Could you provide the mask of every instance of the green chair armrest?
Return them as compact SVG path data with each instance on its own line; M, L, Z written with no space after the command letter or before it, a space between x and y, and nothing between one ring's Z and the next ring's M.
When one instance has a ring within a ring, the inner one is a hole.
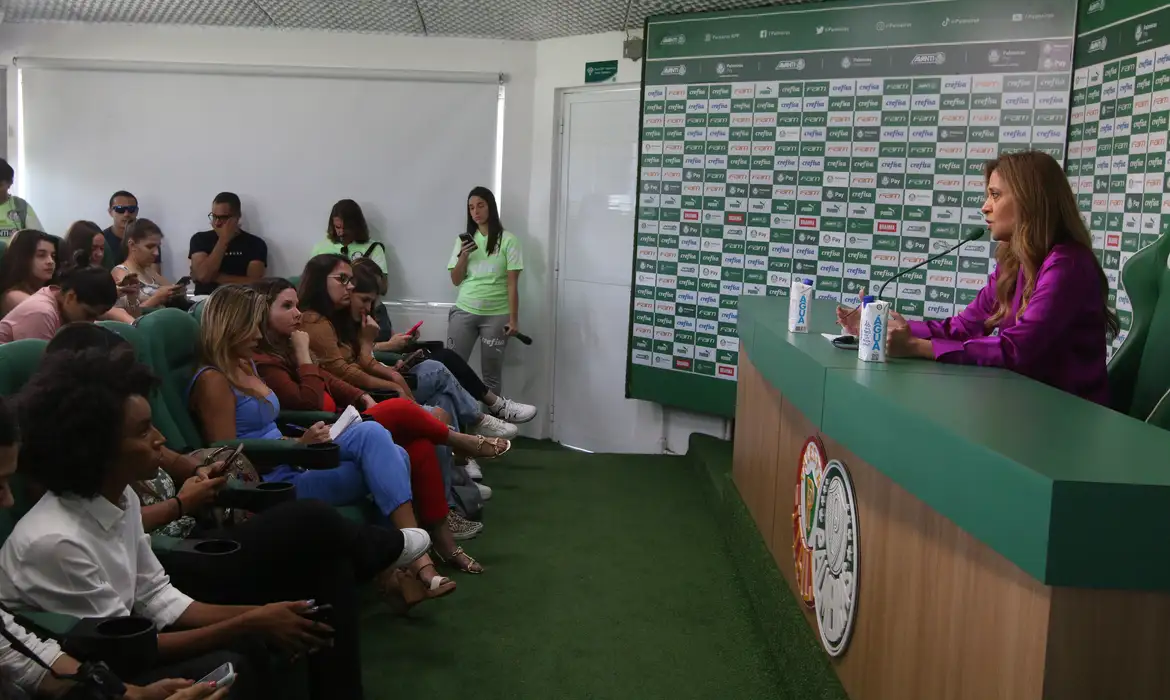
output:
M24 610L16 609L14 611L17 622L26 628L37 633L42 636L60 640L66 638L79 624L80 618L65 614L34 610Z
M337 418L337 414L325 411L289 410L282 410L278 415L276 421L278 425L289 424L294 424L307 428L317 422L333 423Z
M339 451L336 445L308 446L294 440L260 439L220 441L210 446L212 447L244 445L244 453L257 469L264 471L283 465L287 465L310 469L333 469L340 463Z
M400 360L404 357L402 354L388 351L374 351L373 355L376 360L384 364L392 367Z

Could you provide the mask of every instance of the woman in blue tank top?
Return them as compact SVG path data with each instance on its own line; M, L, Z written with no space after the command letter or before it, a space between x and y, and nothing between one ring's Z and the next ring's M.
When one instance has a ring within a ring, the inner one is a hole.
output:
M209 442L242 439L284 439L275 422L281 406L274 392L260 379L251 358L256 350L267 311L266 299L256 291L245 286L231 285L219 288L207 301L201 318L200 341L201 366L189 386L189 403L201 426L203 437ZM395 444L389 431L373 421L353 424L333 441L340 447L341 464L329 470L306 470L282 465L262 475L263 480L294 483L298 497L317 499L335 505L355 504L371 496L380 513L398 528L419 527L413 508L409 471L405 450ZM429 556L425 554L410 567L424 590L410 591L404 577L404 595L410 603L419 597L437 598L453 591L456 583L438 574ZM318 422L297 440L308 445L329 442L329 426Z

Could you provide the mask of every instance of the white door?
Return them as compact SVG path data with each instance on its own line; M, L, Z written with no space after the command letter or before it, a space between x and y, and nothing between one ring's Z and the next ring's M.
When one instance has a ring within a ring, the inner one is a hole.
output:
M563 94L557 215L557 254L552 429L553 439L566 445L597 452L661 453L662 409L656 404L624 398L624 383L627 354L636 207L640 90L636 87L611 87Z

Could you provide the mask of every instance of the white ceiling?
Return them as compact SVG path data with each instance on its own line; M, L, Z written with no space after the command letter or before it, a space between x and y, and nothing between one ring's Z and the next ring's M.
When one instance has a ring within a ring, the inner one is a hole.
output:
M0 0L4 22L98 22L221 26L478 37L520 40L538 40L626 29L640 29L646 16L709 10L720 10L793 3L764 0L6 0Z

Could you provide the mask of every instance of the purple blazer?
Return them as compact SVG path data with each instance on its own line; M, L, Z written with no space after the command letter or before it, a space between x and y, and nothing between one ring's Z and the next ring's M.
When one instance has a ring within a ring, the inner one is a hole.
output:
M1096 258L1091 250L1072 243L1062 243L1055 246L1044 260L1038 272L1034 290L1024 313L1017 319L1025 282L1020 270L1011 310L990 334L985 331L984 322L996 310L995 283L998 271L991 274L987 284L961 314L943 321L909 322L912 336L931 340L936 360L951 363L1003 367L1102 405L1109 405L1106 369L1106 322L1103 293Z

